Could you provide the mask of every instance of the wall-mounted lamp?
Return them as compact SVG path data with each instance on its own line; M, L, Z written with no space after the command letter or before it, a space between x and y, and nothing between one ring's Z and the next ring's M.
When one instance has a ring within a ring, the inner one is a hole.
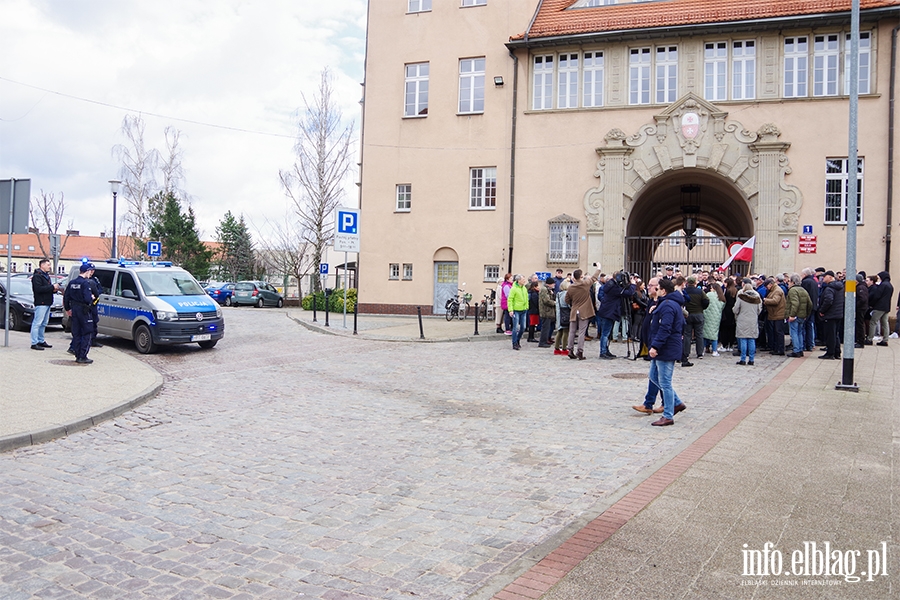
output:
M493 82L494 80L494 84L496 87L500 87L504 85L504 81L502 76L495 76Z

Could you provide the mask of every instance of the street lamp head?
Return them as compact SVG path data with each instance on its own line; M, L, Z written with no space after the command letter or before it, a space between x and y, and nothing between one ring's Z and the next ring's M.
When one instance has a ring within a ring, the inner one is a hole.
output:
M116 195L119 190L119 186L121 182L120 180L115 180L115 179L109 181L112 193Z

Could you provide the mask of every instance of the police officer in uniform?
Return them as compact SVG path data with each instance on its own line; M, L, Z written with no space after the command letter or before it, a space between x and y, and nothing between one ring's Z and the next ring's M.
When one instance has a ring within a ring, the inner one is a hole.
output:
M93 273L89 280L89 283L93 300L91 306L91 314L93 323L90 346L93 347L102 347L103 345L97 341L99 316L98 308L98 304L102 291L102 287L98 278Z
M87 358L91 343L91 336L93 332L94 322L92 311L94 299L89 281L94 271L94 266L90 263L85 263L80 266L80 275L69 283L66 289L64 297L64 305L69 313L73 340L73 348L76 358L76 362L82 364L90 364L94 360Z

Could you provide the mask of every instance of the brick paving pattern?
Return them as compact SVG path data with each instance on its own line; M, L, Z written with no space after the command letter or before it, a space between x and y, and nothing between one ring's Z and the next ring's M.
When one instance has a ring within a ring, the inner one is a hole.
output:
M508 339L477 343L415 344L324 336L305 330L279 311L242 308L227 311L229 336L211 353L180 346L142 359L164 374L166 384L158 396L136 410L66 438L0 455L0 597L8 599L39 597L130 598L399 598L458 599L495 593L600 514L740 404L783 364L776 357L760 356L754 369L735 367L730 355L696 361L697 367L676 370L675 385L689 407L671 428L650 428L651 419L631 410L644 394L646 381L611 377L615 373L647 372L644 361L571 361L525 343L523 352L511 352ZM110 341L110 345L131 353L129 343ZM716 385L724 374L732 384Z

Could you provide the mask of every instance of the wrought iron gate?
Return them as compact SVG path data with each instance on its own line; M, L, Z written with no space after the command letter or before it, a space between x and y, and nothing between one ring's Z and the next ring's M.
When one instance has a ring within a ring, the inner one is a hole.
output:
M656 275L657 272L664 272L665 266L673 266L686 275L698 270L712 270L718 268L728 257L728 247L734 242L739 242L740 238L730 237L669 235L671 236L630 236L625 238L625 269L647 279ZM739 273L743 275L748 274L749 262L733 262L726 270L727 274Z

